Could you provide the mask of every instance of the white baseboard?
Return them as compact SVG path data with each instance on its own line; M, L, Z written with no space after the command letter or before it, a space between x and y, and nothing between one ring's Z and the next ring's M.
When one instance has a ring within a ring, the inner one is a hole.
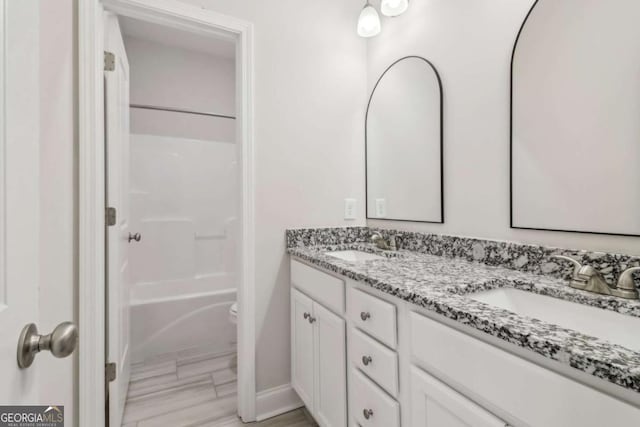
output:
M296 409L305 406L290 384L280 386L265 390L257 393L256 402L256 418L258 422Z

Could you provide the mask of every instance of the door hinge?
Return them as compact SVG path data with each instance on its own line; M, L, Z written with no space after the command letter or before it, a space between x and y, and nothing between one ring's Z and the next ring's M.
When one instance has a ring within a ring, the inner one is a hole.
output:
M105 382L107 383L112 382L116 380L117 372L117 367L116 363L110 362L111 363L106 363L105 368Z
M104 51L104 70L107 71L114 71L115 69L115 56L112 52Z
M116 208L111 207L107 207L106 210L106 217L105 221L107 226L112 226L116 225L117 221L117 213Z

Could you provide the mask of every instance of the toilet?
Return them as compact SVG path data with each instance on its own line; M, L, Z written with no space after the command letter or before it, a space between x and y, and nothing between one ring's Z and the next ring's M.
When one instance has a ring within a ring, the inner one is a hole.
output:
M229 310L229 321L233 324L237 324L237 304L238 306L237 302L236 302L232 304Z

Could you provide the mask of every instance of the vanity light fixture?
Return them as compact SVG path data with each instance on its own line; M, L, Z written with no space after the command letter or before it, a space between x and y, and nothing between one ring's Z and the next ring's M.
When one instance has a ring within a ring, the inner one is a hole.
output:
M375 8L367 1L367 2L361 12L358 21L357 30L359 36L364 37L373 37L379 34L381 30L381 24L379 15Z
M400 15L405 12L408 8L409 0L382 0L381 5L381 11L383 15L390 17L395 17Z

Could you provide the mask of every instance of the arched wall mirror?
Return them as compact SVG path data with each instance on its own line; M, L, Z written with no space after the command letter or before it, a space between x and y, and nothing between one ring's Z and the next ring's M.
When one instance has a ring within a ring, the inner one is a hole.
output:
M640 236L640 24L640 0L537 0L532 7L517 38L512 57L511 104L511 227L519 228Z
M443 174L442 85L436 69L427 59L410 55L395 62L379 78L370 97L366 119L366 160L367 218L440 223L444 223Z

